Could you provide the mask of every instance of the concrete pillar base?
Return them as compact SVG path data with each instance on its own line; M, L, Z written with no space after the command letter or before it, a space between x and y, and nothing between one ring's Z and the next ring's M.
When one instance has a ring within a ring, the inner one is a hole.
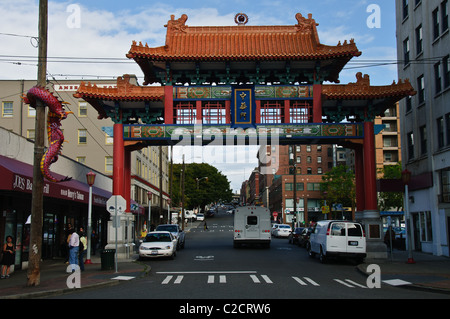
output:
M384 236L382 222L379 211L373 210L365 210L364 212L355 212L355 219L359 222L363 224L365 230L366 238L366 249L367 255L366 259L381 259L383 260L388 258L387 249L386 245L383 240Z

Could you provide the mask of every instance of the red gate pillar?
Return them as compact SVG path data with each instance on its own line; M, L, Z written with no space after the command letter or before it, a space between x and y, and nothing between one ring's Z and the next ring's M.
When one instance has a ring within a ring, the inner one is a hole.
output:
M365 210L372 211L377 211L377 199L376 176L375 147L374 123L370 121L366 121L364 124L364 143L363 147L364 157L364 172L365 194Z
M361 221L365 227L366 239L366 250L368 259L387 259L387 253L386 246L383 241L383 232L382 221L378 210L377 201L376 174L375 149L375 144L374 123L370 121L366 121L364 124L364 143L363 147L364 165L364 181L365 207L363 212Z
M124 187L124 153L125 147L124 149L123 130L123 124L117 124L117 122L114 126L114 134L113 157L113 195L120 195L125 198Z
M354 148L355 156L355 169L356 203L356 210L360 215L365 209L365 194L364 187L365 189L364 178L364 164L363 149L362 145L358 145Z
M131 212L131 152L130 150L125 148L124 157L124 198L127 202L127 208L126 212Z
M322 85L318 84L314 84L316 85L313 85L313 123L322 123Z

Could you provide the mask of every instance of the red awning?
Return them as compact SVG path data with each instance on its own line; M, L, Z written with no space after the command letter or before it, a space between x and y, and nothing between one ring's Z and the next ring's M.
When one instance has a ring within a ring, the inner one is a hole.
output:
M28 193L32 193L33 175L33 166L29 164L18 161L17 160L0 155L0 190L7 190ZM89 186L85 183L76 180L72 180L60 183L55 183L44 180L44 196L49 197L75 201L76 202L88 204L89 196ZM107 200L112 196L111 192L102 189L94 186L92 187L93 201L93 205L105 207ZM64 176L54 173L55 178L62 178Z

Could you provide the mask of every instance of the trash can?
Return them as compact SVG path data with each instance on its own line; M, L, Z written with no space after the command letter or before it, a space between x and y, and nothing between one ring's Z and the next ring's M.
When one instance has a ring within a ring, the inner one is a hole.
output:
M104 249L101 254L101 270L110 270L114 269L115 255L115 249Z

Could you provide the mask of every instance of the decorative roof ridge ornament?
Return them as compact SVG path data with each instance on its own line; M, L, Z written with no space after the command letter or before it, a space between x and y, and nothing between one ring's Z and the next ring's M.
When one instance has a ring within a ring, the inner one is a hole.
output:
M234 18L235 23L239 26L243 26L247 24L249 20L248 16L244 13L239 13L235 15L235 20Z
M171 18L165 26L168 30L168 32L177 31L182 32L186 32L186 28L188 27L186 24L187 19L188 21L188 17L186 14L182 14L182 15L179 19L175 20L175 15L171 15Z
M297 20L298 24L296 25L297 27L297 31L300 32L313 32L315 28L319 25L312 17L311 13L308 14L308 18L303 17L301 13L297 13L295 16Z

